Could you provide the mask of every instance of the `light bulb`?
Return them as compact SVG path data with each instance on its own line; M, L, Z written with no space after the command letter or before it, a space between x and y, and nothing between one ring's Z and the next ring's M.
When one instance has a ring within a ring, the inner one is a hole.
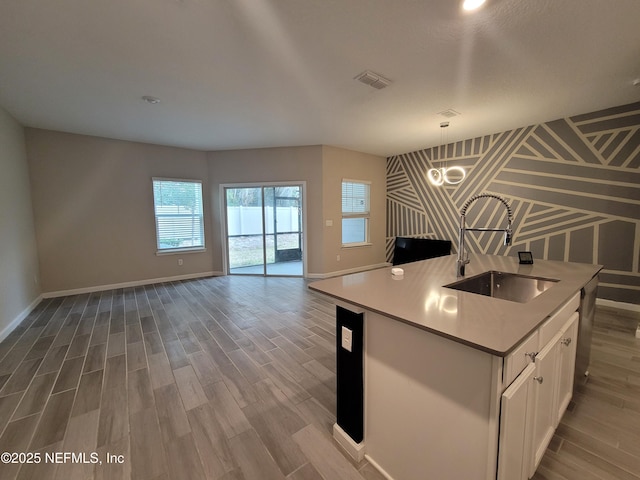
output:
M487 0L464 0L463 4L463 8L464 10L471 11L477 9L482 6L485 2Z
M443 185L444 181L444 172L442 172L438 169L430 169L428 172L428 176L430 183L431 183L435 186L439 186Z
M450 167L437 169L433 168L428 170L427 175L431 184L435 186L440 186L444 184L452 185L456 185L460 183L464 180L466 173L463 167L454 166ZM451 172L454 175L450 176Z

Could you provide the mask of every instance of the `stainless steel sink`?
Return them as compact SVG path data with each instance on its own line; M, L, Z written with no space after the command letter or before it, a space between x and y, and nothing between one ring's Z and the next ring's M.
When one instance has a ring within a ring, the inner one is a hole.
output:
M443 287L515 302L524 303L528 302L553 286L559 280L495 271L488 271L481 274L458 281Z

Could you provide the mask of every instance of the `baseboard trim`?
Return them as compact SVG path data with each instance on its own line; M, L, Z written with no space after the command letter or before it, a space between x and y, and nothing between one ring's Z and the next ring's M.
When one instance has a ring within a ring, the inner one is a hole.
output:
M207 272L203 272L167 277L156 278L113 284L101 285L67 290L47 292L42 294L42 298L50 298L96 292L124 288L148 285L157 283L161 283L175 281L186 280L216 276L221 276L226 275L222 272L211 271Z
M363 460L365 453L364 443L356 443L336 422L333 426L333 438L342 448L346 453L358 463Z
M394 480L392 476L387 473L380 465L367 454L363 455L367 461L386 479L389 480Z
M618 309L623 310L635 312L640 312L640 305L626 303L620 302L604 299L596 298L596 305L605 307L609 307Z
M43 295L39 295L38 297L4 328L0 333L0 342L1 342L10 335L13 330L28 316L43 299Z
M382 263L359 267L326 273L322 274L308 273L306 278L313 279L322 279L345 275L355 273L359 273L365 271L391 266L391 264L387 262Z

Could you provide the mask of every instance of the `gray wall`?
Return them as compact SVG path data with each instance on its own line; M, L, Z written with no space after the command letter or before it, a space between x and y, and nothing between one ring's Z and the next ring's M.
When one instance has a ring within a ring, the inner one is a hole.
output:
M342 272L365 266L379 266L385 262L385 199L386 185L385 158L368 154L323 145L323 197L324 261L324 272ZM369 229L371 245L352 247L342 247L342 233L341 229L342 217L342 181L344 179L370 181L370 208ZM326 220L332 220L333 226L326 226Z
M490 192L502 195L510 201L515 211L514 244L510 247L502 246L497 235L471 236L470 247L475 252L515 255L518 250L531 250L536 258L605 265L600 277L599 298L634 304L640 304L640 102L601 111L580 115L390 157L387 162L387 258L391 259L394 236L422 236L452 240L457 244L457 227L460 209L466 200L476 193ZM434 187L426 179L427 169L455 165L464 166L468 177L458 186ZM481 215L479 222L502 222L503 212L488 211L475 204L469 211L468 224L474 225L474 215Z
M307 181L307 202L308 275L321 277L341 271L379 265L385 261L384 203L386 158L331 147L313 146L207 152L80 135L32 128L26 128L25 134L42 290L46 295L96 289L117 285L143 283L155 280L222 273L223 243L221 225L220 184L254 182ZM156 177L195 179L203 181L206 252L157 256L151 178ZM339 236L341 179L346 176L372 181L372 200L378 212L372 216L373 246L342 249ZM325 227L325 219L333 219L334 227ZM177 258L183 258L183 265L177 265ZM336 254L341 254L341 262L336 262Z
M213 208L213 227L216 232L222 232L220 185L232 183L263 183L281 181L306 181L307 211L306 223L308 275L312 277L322 277L348 270L380 265L385 262L384 204L385 192L385 158L329 146L303 146L298 147L268 148L209 152L211 196ZM343 177L370 181L372 185L371 246L341 248L341 184ZM221 269L224 241L218 234L213 241L215 269ZM333 226L326 226L326 220L332 220Z
M180 178L202 180L204 193L208 191L208 166L205 152L27 128L26 139L40 267L42 290L47 293L86 289L124 283L143 282L159 278L190 276L211 272L213 263L211 250L212 234L210 223L205 224L205 244L208 251L157 256L153 202L152 177ZM211 217L210 202L205 194L204 216ZM183 258L183 266L178 265L177 258Z
M319 220L322 215L322 148L318 146L253 149L213 152L209 152L209 179L211 186L211 200L213 207L213 228L216 233L212 247L215 252L215 270L222 270L223 250L227 247L222 235L222 225L225 220L222 211L221 184L264 183L286 181L306 181L307 189L307 226L308 268L309 272L321 272L323 267L321 254L323 238Z
M38 299L40 291L38 283L38 261L30 191L28 167L25 149L24 130L6 111L0 108L0 265L0 340L8 333L13 323L18 321L27 314L34 302Z

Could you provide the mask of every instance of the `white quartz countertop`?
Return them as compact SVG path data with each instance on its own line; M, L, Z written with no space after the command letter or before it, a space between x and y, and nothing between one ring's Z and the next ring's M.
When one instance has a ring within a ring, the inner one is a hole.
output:
M534 265L520 265L515 257L470 254L470 262L466 267L466 278L491 270L559 280L553 286L527 303L519 303L451 289L443 287L458 280L455 274L456 255L452 255L397 266L405 271L401 277L392 275L389 267L312 282L308 288L342 301L392 318L498 356L505 356L550 315L577 292L602 269L601 265L535 260Z

